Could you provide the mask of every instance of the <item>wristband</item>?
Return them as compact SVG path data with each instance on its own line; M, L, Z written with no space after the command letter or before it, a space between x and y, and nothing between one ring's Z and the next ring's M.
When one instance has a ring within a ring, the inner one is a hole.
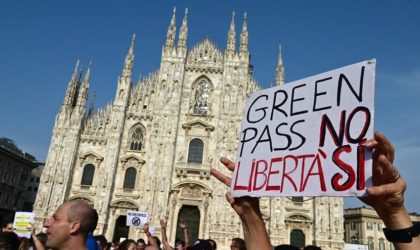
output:
M386 239L391 242L407 243L411 243L413 237L416 237L420 235L420 223L412 223L415 224L411 227L397 230L393 230L386 228L383 229Z

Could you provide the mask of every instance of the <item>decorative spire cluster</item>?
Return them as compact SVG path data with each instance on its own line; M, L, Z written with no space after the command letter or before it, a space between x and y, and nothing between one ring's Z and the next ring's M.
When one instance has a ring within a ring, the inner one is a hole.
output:
M78 86L80 83L78 79L78 75L80 64L80 60L77 60L75 68L70 81L69 82L66 93L63 105L70 108L74 106L75 96Z
M279 45L279 52L277 65L276 70L276 85L280 85L284 84L284 69L282 57L281 45Z
M226 49L227 54L231 56L234 54L235 50L236 37L235 26L234 17L235 19L235 13L233 10L232 17L230 27L228 34L227 45L227 51Z
M90 86L90 73L91 69L92 61L90 61L89 64L85 77L79 88L76 106L85 107L87 101L89 88ZM84 108L82 111L84 112ZM81 75L80 76L81 78Z
M134 33L133 35L130 47L125 59L124 67L123 71L122 76L130 77L132 73L134 58L134 45L136 36Z
M182 26L181 27L178 39L178 49L181 49L186 50L187 46L187 39L188 31L187 22L188 12L188 8L186 8L185 11L184 17L182 22Z
M240 37L240 54L243 55L247 55L248 53L248 38L247 21L247 14L245 11L244 16L244 17L242 29Z
M176 26L175 22L176 18L176 7L174 7L173 10L173 14L171 20L170 25L168 29L166 43L165 47L168 49L172 49L174 46L175 39L176 33Z

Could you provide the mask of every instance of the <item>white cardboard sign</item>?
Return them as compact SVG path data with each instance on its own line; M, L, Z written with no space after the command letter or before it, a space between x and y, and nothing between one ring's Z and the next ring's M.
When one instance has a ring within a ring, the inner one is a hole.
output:
M247 101L241 126L240 140L237 152L236 167L232 178L231 191L234 197L246 195L257 197L266 196L361 196L365 194L366 187L371 186L372 164L370 151L363 146L366 140L372 138L373 134L375 69L376 61L370 60L351 65L293 82L254 93Z
M143 227L144 224L147 223L148 219L148 214L147 212L133 211L129 210L128 212L127 210L126 224L127 226L142 227Z
M15 233L20 237L30 238L31 236L31 232L26 228L30 227L30 223L34 223L34 213L30 212L16 212L15 214L13 226L15 229Z

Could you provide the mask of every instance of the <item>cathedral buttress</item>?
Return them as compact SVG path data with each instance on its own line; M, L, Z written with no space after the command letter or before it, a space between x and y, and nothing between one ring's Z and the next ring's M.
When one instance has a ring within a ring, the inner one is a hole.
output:
M46 162L41 178L41 183L33 209L36 215L37 225L41 225L43 220L51 215L59 205L63 203L64 199L68 194L70 189L75 161L77 155L85 109L87 94L89 88L90 68L86 74L83 83L81 83L82 74L81 69L78 78L77 75L79 68L79 62L77 62L76 67L69 84L63 104L57 116L57 120L55 124Z
M131 82L132 72L134 60L134 50L135 34L133 34L133 35L130 47L125 59L123 71L118 80L118 83L117 90L114 102L114 106L118 106L124 108L126 107L128 102L130 90L131 90Z

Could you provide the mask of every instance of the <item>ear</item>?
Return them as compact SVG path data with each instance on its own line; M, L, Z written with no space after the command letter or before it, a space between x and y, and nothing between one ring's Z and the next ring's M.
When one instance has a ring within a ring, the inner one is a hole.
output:
M78 232L80 229L81 225L80 221L73 221L75 222L71 222L70 225L70 233L72 234Z

